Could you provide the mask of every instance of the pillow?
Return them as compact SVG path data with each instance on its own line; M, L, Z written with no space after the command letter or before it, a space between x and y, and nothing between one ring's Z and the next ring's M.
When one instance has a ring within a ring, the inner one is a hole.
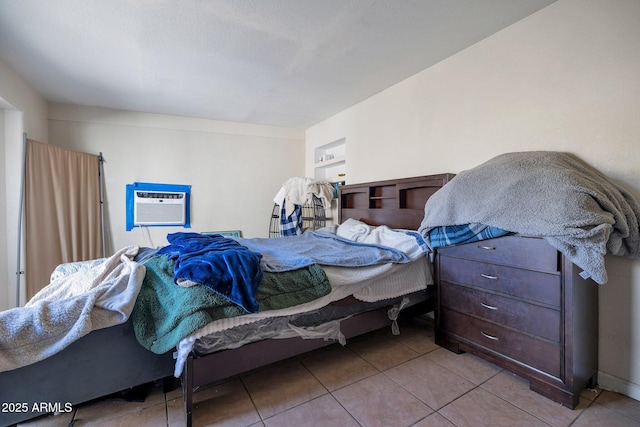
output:
M339 236L346 239L354 241L359 241L367 237L373 228L361 221L352 218L348 218L348 219L338 226L336 233Z

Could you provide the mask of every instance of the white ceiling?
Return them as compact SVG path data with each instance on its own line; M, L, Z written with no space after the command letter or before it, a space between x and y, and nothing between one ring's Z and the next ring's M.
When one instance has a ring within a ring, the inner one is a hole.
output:
M269 125L306 128L331 116L454 54L548 5L556 0L54 0L0 0L0 58L14 69L48 101Z

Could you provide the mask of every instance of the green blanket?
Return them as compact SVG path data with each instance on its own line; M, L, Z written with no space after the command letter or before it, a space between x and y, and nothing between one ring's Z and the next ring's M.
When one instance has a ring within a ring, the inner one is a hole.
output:
M180 340L213 321L248 314L245 310L216 293L203 286L182 287L174 284L174 263L165 255L153 257L145 263L146 275L131 316L136 336L141 345L157 354L161 354L174 349ZM315 264L297 270L279 273L265 273L256 294L256 298L261 311L281 309L312 301L329 293L331 289L326 275L320 266Z

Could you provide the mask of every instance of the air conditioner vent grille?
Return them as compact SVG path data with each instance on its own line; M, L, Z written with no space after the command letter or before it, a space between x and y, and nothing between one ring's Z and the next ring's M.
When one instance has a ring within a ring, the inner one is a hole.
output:
M134 198L134 225L184 225L186 222L186 193L182 192L161 192L135 191Z

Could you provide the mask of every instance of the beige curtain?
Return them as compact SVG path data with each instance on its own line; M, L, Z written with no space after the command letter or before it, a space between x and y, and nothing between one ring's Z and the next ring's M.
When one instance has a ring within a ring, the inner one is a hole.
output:
M61 263L94 259L102 257L102 243L100 205L99 156L77 152L27 139L25 171L25 264L27 301L44 286L49 283L50 276L55 267Z

